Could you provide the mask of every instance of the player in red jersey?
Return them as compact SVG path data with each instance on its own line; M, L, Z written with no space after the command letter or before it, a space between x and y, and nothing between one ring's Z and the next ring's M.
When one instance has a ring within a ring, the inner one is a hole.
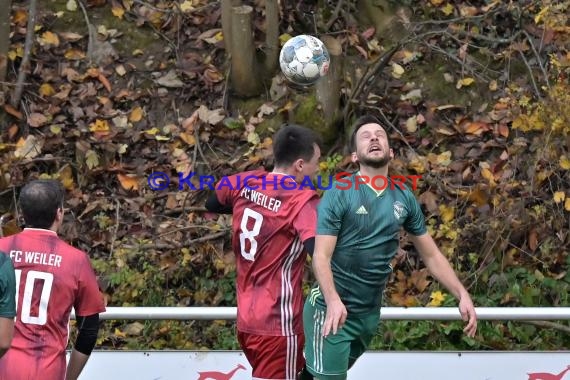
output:
M0 239L0 251L6 252L12 260L16 273L16 318L14 335L11 348L0 360L0 380L74 380L78 378L88 360L96 341L99 325L99 313L106 311L93 269L87 254L69 245L58 237L57 232L63 221L63 209L64 191L60 183L54 180L39 180L28 183L21 191L19 201L26 226L22 232ZM66 349L68 341L68 327L72 306L75 311L79 331L69 362L66 368Z
M304 341L302 322L303 297L302 281L307 252L312 255L316 224L316 208L319 198L310 181L318 169L320 154L320 138L312 130L296 125L283 125L273 138L274 168L271 173L261 170L239 173L222 179L215 186L215 191L206 202L206 208L212 212L233 214L233 231L232 246L237 258L237 319L238 341L253 369L253 379L274 380L295 380L304 365L303 349Z

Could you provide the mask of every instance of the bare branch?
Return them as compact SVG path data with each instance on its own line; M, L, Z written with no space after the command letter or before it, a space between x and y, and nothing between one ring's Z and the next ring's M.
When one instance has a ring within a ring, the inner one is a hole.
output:
M35 25L37 13L37 0L31 0L30 4L26 34L24 51L22 60L19 71L14 95L10 102L12 106L17 109L21 99L24 87L24 84L29 66L31 51L33 46Z

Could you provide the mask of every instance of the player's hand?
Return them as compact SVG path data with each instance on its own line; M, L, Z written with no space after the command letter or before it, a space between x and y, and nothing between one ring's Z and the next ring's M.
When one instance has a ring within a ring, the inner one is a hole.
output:
M460 299L459 305L459 309L462 319L467 322L467 324L463 331L470 337L474 337L476 332L477 326L477 318L474 306L470 296L467 294L463 294Z
M339 329L343 327L347 317L347 311L345 306L339 298L327 304L326 318L323 330L323 336L327 337L332 330L332 334L336 334Z

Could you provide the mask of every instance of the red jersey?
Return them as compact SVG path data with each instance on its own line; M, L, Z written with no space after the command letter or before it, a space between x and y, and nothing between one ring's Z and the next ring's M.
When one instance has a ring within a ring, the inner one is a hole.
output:
M302 314L303 304L302 281L306 255L303 242L315 236L318 195L314 190L306 186L300 189L293 179L282 174L268 173L264 171L250 171L224 178L216 186L217 198L221 204L233 207L233 229L232 247L236 254L237 280L237 327L239 331L261 335L288 336L302 334Z
M16 272L16 313L15 330L11 348L0 360L0 380L34 380L39 379L64 380L66 371L66 351L68 340L68 325L72 306L76 315L85 316L103 312L106 310L90 260L85 253L69 245L59 238L55 232L49 230L28 228L17 234L0 239L0 251L6 252L13 261Z

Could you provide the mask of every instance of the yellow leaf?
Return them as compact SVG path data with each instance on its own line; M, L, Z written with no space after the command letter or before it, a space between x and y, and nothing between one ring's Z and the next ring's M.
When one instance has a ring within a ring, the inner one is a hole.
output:
M492 80L489 84L489 90L492 91L496 91L498 87L497 81L496 80Z
M430 0L430 3L435 6L440 6L443 2L445 0Z
M90 170L91 169L92 169L99 165L99 158L96 152L92 150L88 150L86 153L85 157L86 163Z
M442 204L439 207L440 215L443 222L446 223L450 222L454 217L454 211L455 211L453 207L447 207L446 205Z
M566 211L570 211L570 197L569 197L567 198L566 198L565 202L564 207Z
M59 170L58 175L59 180L61 181L65 189L69 190L73 190L74 188L73 172L72 167L68 164L66 164L63 168Z
M8 58L13 61L18 57L23 58L24 50L22 46L18 46L17 48L16 46L16 50L10 50L7 55L8 55Z
M91 123L89 128L91 132L106 132L110 130L108 122L106 120L102 120L98 119L93 123Z
M399 79L403 75L405 71L403 67L400 65L396 63L393 63L392 66L392 76L395 78Z
M50 130L52 133L57 135L57 134L61 133L62 127L59 125L51 125L50 128Z
M440 10L447 16L451 15L454 11L454 6L449 3L448 3Z
M139 181L137 177L122 174L118 174L117 176L120 183L122 187L126 190L135 190L135 191L139 189Z
M194 146L196 141L195 142L195 138L193 134L189 134L185 132L181 132L179 136L184 142L191 146Z
M537 25L549 10L551 6L546 6L535 16L534 20Z
M15 10L13 16L13 22L16 24L23 24L27 22L27 12L24 10Z
M66 51L64 55L66 59L73 60L79 60L85 58L85 54L84 52L77 49L70 49Z
M157 141L167 141L171 138L170 137L158 135L156 135L155 138Z
M186 0L180 4L180 10L184 12L186 12L194 9L194 7L191 0Z
M41 46L49 45L58 46L59 46L59 39L57 35L49 31L46 31L40 36L38 40Z
M474 79L470 77L467 77L462 79L457 82L456 88L459 89L464 86L468 86L474 83L475 81Z
M564 155L563 154L560 158L559 163L562 169L566 170L570 170L570 158L569 158Z
M129 121L135 123L141 120L143 115L143 111L141 107L135 107L137 108L133 109L129 117Z
M481 170L481 174L489 183L494 185L495 183L495 181L493 173L487 168L483 167Z
M115 328L114 335L118 337L125 338L126 338L126 334L121 331L117 328Z
M436 292L432 292L430 296L431 301L429 302L427 306L434 306L436 307L441 305L445 299L446 295L444 294L440 291L434 291Z
M56 93L55 92L55 91L51 85L47 83L45 83L40 86L39 91L40 95L45 96L43 97L48 97Z
M112 12L114 16L120 18L118 19L122 19L125 12L125 11L122 7L118 5L114 5L112 8Z
M558 191L554 193L553 199L556 204L557 204L565 200L566 195L565 194L563 191Z
M161 131L158 128L154 127L151 129L145 130L144 132L151 135L155 135Z
M285 33L279 36L280 43L282 44L282 45L286 43L286 42L293 37L290 34L286 33Z
M145 52L141 49L135 49L132 53L133 56L137 56L145 54L143 53Z

